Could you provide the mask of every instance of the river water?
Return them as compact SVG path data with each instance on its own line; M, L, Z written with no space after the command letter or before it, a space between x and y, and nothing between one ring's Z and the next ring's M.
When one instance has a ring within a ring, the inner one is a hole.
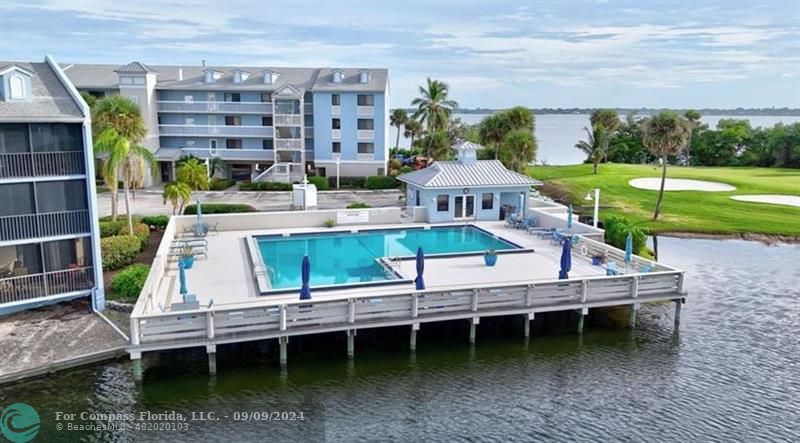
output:
M585 139L587 133L582 129L590 124L588 114L546 114L534 116L536 120L535 135L538 143L537 162L553 165L561 165L582 163L586 155L573 147L578 140ZM748 119L753 127L770 127L779 122L788 124L800 121L800 116L721 116L710 115L702 117L701 121L714 129L720 119L727 118ZM454 116L469 124L476 124L484 118L487 114L455 114ZM390 127L390 142L393 146L396 139L397 131L396 127ZM400 146L408 147L410 140L400 137ZM623 120L626 116L620 116Z
M219 348L219 376L208 377L204 350L145 355L145 381L139 386L132 381L130 363L123 361L66 372L0 389L0 406L24 401L37 409L43 421L38 441L323 441L564 441L771 442L800 440L800 308L798 304L800 246L768 246L751 242L659 238L661 261L683 267L688 272L686 286L690 293L678 333L673 333L673 305L642 306L635 331L601 326L592 314L583 338L574 333L574 319L536 319L533 339L524 342L519 319L480 322L477 345L468 346L466 322L422 327L415 356L408 351L408 330L358 334L355 361L346 360L344 336L290 341L288 372L278 369L274 343ZM127 413L177 411L188 417L193 412L215 412L219 421L188 421L189 431L57 431L56 426L69 424L55 419L57 413ZM277 422L233 421L236 411L303 411L305 421Z

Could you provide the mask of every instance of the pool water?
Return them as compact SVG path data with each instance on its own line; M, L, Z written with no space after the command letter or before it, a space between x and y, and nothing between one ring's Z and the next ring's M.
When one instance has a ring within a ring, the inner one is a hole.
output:
M343 232L299 234L288 237L276 236L257 237L259 247L273 290L296 288L301 286L301 262L304 255L308 253L311 266L310 287L388 281L400 278L376 260L382 257L414 257L418 247L422 247L426 256L446 254L479 253L489 249L501 250L520 249L517 246L471 225L441 227L404 229L370 230L357 233Z

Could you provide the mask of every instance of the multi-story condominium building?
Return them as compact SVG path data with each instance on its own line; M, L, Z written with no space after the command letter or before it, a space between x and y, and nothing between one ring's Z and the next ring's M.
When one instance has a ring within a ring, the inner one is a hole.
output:
M94 95L123 94L138 103L148 128L148 135L144 143L154 153L159 162L159 169L152 179L156 182L174 181L176 161L185 156L194 156L207 160L217 157L225 163L225 175L232 178L291 182L301 180L304 174L354 176L384 175L388 156L388 71L384 69L353 69L179 66L148 66L138 61L126 65L64 64L63 70L78 89Z
M100 258L93 157L91 147L91 125L89 109L58 65L49 56L42 63L0 62L0 314L67 299L91 296L94 309L102 310L104 306L102 271Z

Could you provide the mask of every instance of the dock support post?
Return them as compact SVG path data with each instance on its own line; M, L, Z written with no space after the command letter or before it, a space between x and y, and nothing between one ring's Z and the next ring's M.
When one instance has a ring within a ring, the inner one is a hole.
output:
M586 315L588 315L588 308L583 308L583 309L579 311L579 313L577 329L578 334L583 334L584 328L584 320Z
M470 327L469 340L470 344L474 344L476 340L476 332L477 326L479 323L479 317L475 317L470 320Z
M678 298L675 302L674 326L674 328L677 330L680 324L680 319L681 311L683 300Z
M209 374L213 376L217 374L216 349L216 345L207 345L206 348L207 348L209 368Z
M530 337L531 325L531 321L533 321L534 317L534 313L526 313L528 314L523 314L524 324L524 335L525 339Z
M279 358L281 367L286 367L287 363L287 349L288 337L284 336L279 337L280 356Z
M629 325L630 329L635 329L636 324L636 320L639 308L639 304L637 303L629 306Z
M349 359L353 359L354 357L354 344L355 330L348 330L347 333L347 355Z
M138 382L142 381L143 375L142 365L141 360L141 353L137 352L131 352L130 356L133 366L133 377L134 381Z
M411 328L410 343L410 348L411 352L416 351L417 339L417 330L418 332L420 326L419 323L415 323L417 324L412 324Z

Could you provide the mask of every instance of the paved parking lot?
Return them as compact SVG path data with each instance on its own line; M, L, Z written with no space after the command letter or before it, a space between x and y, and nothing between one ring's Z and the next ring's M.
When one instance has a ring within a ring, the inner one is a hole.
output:
M234 192L216 191L214 192L194 192L193 197L198 198L204 203L238 203L249 204L263 211L269 210L273 211L288 210L291 203L291 192ZM366 203L373 207L390 207L403 205L399 198L402 194L397 190L383 190L379 191L359 190L342 190L338 191L326 191L318 193L318 209L325 209L345 208L349 203L360 202ZM142 215L171 214L171 204L164 204L161 190L145 190L136 192L135 196L132 200L132 213ZM111 214L110 193L104 193L98 196L100 216ZM120 191L119 213L125 213L124 197Z

